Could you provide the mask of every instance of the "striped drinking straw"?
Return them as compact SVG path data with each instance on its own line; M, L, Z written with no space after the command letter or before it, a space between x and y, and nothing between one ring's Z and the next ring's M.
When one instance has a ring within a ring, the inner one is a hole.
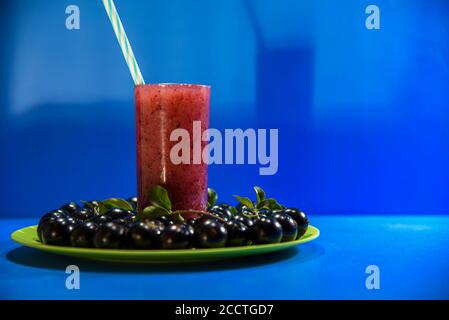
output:
M115 6L113 0L102 0L107 13L113 27L115 33L120 45L121 49L134 81L135 85L139 85L144 84L144 80L136 60L122 24L119 16Z

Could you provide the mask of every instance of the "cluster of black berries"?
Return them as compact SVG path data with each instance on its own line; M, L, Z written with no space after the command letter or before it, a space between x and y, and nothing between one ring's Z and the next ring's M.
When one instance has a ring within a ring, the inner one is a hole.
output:
M304 235L308 227L309 222L304 212L296 209L284 209L274 210L262 209L257 211L242 205L235 207L225 204L216 204L209 207L208 211L189 219L184 219L179 215L172 214L151 218L146 217L140 218L136 212L137 198L131 198L126 201L132 205L132 210L121 208L110 208L101 213L96 209L102 202L94 201L87 202L82 206L72 202L46 214L40 219L37 231L39 239L43 243L51 245L96 248L119 249L175 249L198 248L215 248L277 243L296 240Z

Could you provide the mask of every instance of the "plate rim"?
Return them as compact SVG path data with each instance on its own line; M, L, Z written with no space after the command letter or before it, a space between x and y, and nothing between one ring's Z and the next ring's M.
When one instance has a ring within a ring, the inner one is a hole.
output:
M130 257L164 257L176 257L198 255L204 254L207 255L224 254L236 252L240 252L245 249L249 249L253 252L268 249L286 249L300 244L309 242L314 240L320 236L320 230L316 227L312 225L308 227L311 231L308 237L298 239L294 241L276 243L274 244L267 244L251 245L234 247L212 248L169 249L110 249L88 248L49 245L43 244L34 240L24 238L20 235L28 230L37 229L37 225L32 225L15 230L10 234L10 238L15 242L23 246L33 248L38 250L61 254L90 255L98 255L99 258L106 256L110 257L116 255L122 255L121 258Z

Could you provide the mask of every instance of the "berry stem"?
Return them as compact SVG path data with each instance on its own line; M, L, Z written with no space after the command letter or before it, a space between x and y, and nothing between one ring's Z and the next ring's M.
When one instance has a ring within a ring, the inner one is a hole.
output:
M176 214L183 216L181 215L186 214L191 214L206 215L214 218L223 222L225 222L225 220L206 211L196 210L178 210L171 213Z

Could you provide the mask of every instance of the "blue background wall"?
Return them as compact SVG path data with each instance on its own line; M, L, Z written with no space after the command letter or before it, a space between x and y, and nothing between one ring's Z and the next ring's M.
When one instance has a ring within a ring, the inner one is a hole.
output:
M210 166L210 184L222 194L222 200L229 201L232 194L250 193L252 184L259 184L287 205L301 207L311 213L338 214L398 213L417 214L447 214L449 210L449 3L443 0L310 1L284 0L160 0L148 1L116 0L116 4L147 82L192 82L212 85L212 126L218 128L279 128L279 170L276 176L259 176L257 165ZM132 81L101 2L89 0L59 1L18 0L1 3L0 25L2 29L0 95L0 216L36 216L69 200L105 198L111 196L126 197L135 194L135 137ZM373 2L381 9L381 30L366 30L365 25L365 7ZM81 30L70 31L65 28L65 7L70 4L77 4L81 11Z

